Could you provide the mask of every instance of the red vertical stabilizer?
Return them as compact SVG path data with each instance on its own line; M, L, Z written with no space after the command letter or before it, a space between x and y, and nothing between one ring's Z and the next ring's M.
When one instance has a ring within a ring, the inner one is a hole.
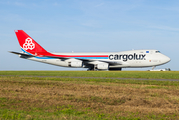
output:
M33 39L26 33L22 30L15 30L16 35L20 45L23 50L27 52L36 56L43 55L45 55L50 54L41 46Z

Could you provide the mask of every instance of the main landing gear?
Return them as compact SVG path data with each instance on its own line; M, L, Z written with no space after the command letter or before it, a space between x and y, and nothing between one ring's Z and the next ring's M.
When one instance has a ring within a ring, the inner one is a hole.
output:
M94 66L92 66L88 68L87 71L98 71L98 69Z

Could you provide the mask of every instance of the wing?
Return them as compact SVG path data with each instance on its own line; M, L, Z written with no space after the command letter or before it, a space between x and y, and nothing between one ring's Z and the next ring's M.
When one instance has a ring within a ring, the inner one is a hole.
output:
M101 60L87 59L74 58L73 59L80 60L88 64L95 64L92 62L101 62L108 63L110 65L122 65L122 62L108 61ZM72 59L72 58L68 57L64 57L52 56L45 56L43 57L55 58L64 60L71 59Z

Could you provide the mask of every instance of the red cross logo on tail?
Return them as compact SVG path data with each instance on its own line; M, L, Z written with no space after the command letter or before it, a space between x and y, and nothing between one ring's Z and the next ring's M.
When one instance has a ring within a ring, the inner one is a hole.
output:
M25 41L25 43L23 45L23 49L27 50L30 49L31 50L35 48L35 44L33 43L31 38L28 37Z

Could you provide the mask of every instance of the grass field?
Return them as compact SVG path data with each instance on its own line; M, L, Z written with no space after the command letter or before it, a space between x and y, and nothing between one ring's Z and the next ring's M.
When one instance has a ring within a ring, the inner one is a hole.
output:
M151 79L179 79L179 72L177 71L160 72L138 71L123 71L119 72L109 71L48 71L0 71L0 119L29 119L27 120L36 119L59 119L63 120L76 119L113 119L136 120L167 119L179 119L179 82L175 81L164 81L150 80ZM112 78L132 78L129 80L109 79ZM70 77L97 77L99 78L72 78ZM149 80L137 80L134 78L148 78ZM56 76L69 76L64 78L57 78ZM55 77L45 77L47 76L53 76ZM37 77L42 76L44 77Z

